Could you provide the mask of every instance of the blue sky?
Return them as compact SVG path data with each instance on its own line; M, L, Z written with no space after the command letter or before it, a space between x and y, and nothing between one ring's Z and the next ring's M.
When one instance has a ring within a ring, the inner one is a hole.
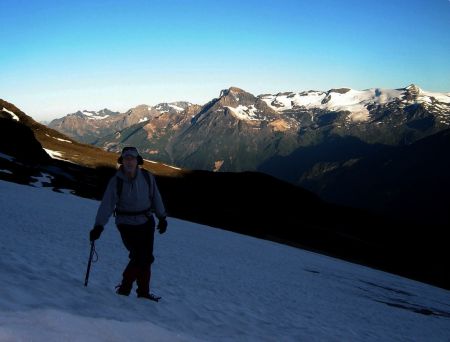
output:
M104 108L123 111L142 103L153 105L161 102L181 100L202 104L219 95L221 89L237 86L256 95L283 91L326 90L334 87L369 88L399 88L414 83L429 91L450 92L450 0L334 1L329 0L201 1L188 0L134 1L52 1L0 0L0 97L15 104L37 120L56 118L79 109L98 110Z

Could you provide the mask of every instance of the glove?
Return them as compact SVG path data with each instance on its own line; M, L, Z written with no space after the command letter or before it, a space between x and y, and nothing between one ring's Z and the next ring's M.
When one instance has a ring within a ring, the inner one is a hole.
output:
M168 223L167 222L166 218L161 218L159 220L157 228L160 234L162 234L166 232Z
M99 239L100 236L104 228L104 227L100 225L96 225L90 232L90 240L91 242L96 240Z

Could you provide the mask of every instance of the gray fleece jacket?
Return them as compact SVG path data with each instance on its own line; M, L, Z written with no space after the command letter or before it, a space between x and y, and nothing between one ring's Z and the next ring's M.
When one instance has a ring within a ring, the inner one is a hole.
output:
M120 168L115 175L110 180L106 189L102 200L97 212L95 221L95 225L105 226L111 216L116 208L123 211L139 212L151 207L158 219L164 218L167 216L162 199L154 177L150 172L150 187L143 173L144 171L138 168L136 175L133 179L129 179ZM122 224L137 225L144 224L148 219L145 214L141 214L134 216L117 215L115 219L116 225ZM123 185L121 195L119 200L117 193L117 176L123 180Z

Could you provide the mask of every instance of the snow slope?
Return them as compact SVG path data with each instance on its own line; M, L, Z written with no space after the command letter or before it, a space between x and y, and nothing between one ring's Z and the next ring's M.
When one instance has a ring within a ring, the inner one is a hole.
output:
M232 112L238 119L243 120L257 120L259 119L257 115L256 114L257 110L255 106L253 104L249 107L241 105L237 106L239 107L234 107L226 106L224 106L232 111Z
M109 115L101 115L100 113L92 111L87 111L85 110L81 113L88 117L88 119L95 120L103 120L111 116Z
M127 261L127 256L114 225L110 221L97 245L99 259L92 267L89 287L83 286L89 247L88 236L99 202L53 192L48 188L38 188L0 181L0 252L0 341L282 341L387 341L450 341L450 295L449 291L321 255L176 219L170 218L168 233L156 236L152 286L155 293L164 297L159 304L134 297L122 297L114 294L114 287L120 280L120 274Z

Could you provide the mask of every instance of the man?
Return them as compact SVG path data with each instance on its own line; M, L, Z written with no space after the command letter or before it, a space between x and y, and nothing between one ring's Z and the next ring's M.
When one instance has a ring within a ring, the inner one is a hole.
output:
M115 222L121 235L123 243L129 252L129 262L124 271L121 284L117 288L117 294L129 296L135 280L137 284L137 297L158 301L159 298L150 293L149 288L151 273L151 265L154 260L153 252L155 221L152 213L154 212L159 220L157 228L162 235L167 229L166 213L160 193L153 175L138 166L143 164L143 160L135 147L124 147L117 162L121 165L115 176L110 179L97 213L94 227L90 232L90 240L93 241L98 239L112 214L115 213Z

